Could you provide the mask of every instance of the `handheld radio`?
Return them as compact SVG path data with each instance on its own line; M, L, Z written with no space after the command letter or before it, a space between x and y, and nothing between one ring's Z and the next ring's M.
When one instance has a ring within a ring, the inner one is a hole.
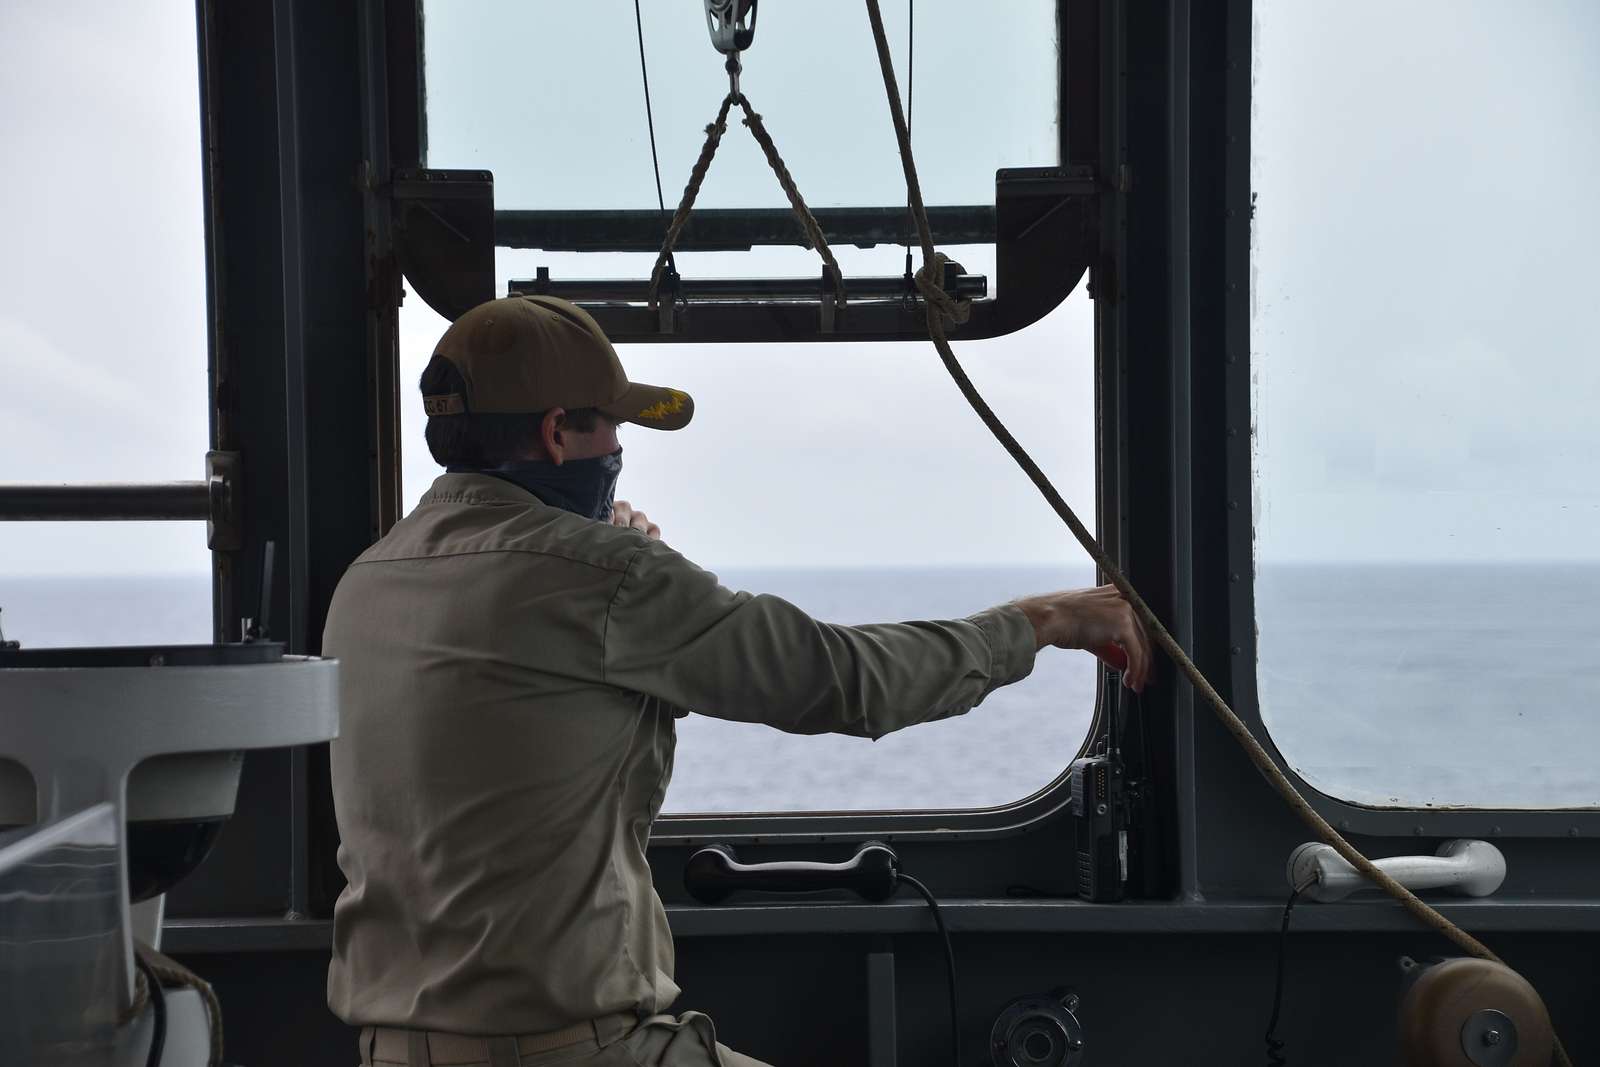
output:
M1074 761L1070 767L1070 806L1075 836L1077 893L1080 898L1097 903L1123 900L1128 876L1128 833L1131 822L1130 797L1120 750L1120 705L1126 692L1117 673L1109 674L1105 734L1095 745L1094 753Z

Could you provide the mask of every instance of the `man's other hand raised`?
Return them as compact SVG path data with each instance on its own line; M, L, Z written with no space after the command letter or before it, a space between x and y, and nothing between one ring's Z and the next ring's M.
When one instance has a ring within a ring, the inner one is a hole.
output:
M614 501L611 523L617 526L634 528L652 539L661 539L661 532L659 526L650 521L644 512L634 509L628 501Z

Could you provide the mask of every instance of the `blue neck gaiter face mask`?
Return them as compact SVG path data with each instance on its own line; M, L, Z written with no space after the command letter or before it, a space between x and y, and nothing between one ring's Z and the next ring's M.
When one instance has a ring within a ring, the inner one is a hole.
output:
M528 491L544 503L600 522L609 522L612 516L615 489L622 467L621 448L615 452L590 459L570 460L558 465L543 461L515 461L479 471L451 471L489 474L499 477Z

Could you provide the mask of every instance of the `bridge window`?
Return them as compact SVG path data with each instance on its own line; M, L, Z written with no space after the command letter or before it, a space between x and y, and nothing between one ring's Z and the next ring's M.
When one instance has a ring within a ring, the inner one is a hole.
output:
M959 397L928 342L704 343L622 345L630 375L682 385L697 396L697 423L683 435L624 430L626 468L619 492L661 523L668 541L734 587L782 595L824 620L844 623L961 616L1030 592L1090 583L1093 571ZM497 292L546 268L551 279L648 279L662 232L631 4L609 0L580 6L500 4L493 14L440 3L425 4L426 158L429 166L494 172ZM684 720L668 810L705 812L967 808L1010 804L1054 782L1080 748L1093 712L1096 671L1088 656L1046 652L1029 680L995 694L973 714L868 742L842 737L799 737L692 716ZM940 247L1002 295L996 169L1056 166L1061 160L1056 3L1028 0L973 13L947 0L920 0L916 8L913 131L924 192ZM866 14L859 4L764 5L740 83L826 227L846 280L902 278L906 221L904 180ZM975 378L1084 514L1095 508L1092 306L1080 291L1026 329L961 346ZM795 232L781 188L735 112L695 206L731 224L734 240L688 231L676 264L686 280L818 278L817 254L791 245ZM644 5L642 13L663 198L672 211L729 83L697 5ZM413 294L402 308L402 364L413 382L446 324ZM436 472L421 442L421 406L407 398L405 477L413 500ZM908 4L889 2L883 12L905 95ZM754 225L768 209L779 217L775 228ZM1066 216L1038 207L1053 226Z
M208 441L207 354L195 4L188 2L118 5L73 2L0 5L0 142L6 146L0 193L6 212L6 239L0 267L0 468L6 481L40 483L152 482L200 479ZM202 523L0 523L0 627L27 646L210 640L209 556Z
M631 345L620 349L630 377L679 384L697 397L696 421L684 432L664 435L624 426L625 469L618 492L660 523L667 541L735 588L784 596L824 620L851 623L958 617L1028 593L1091 584L1092 569L1062 536L1052 513L964 404L926 341L868 344ZM965 717L909 728L875 743L849 737L791 737L767 728L692 716L680 721L677 763L667 809L698 812L915 809L998 806L1021 799L1055 781L1080 748L1092 716L1096 671L1088 655L1047 650L1026 681L999 691ZM1093 514L1095 478L1092 305L1080 291L1035 325L1010 336L958 346L974 379L1082 514ZM402 308L402 380L413 384L447 323L410 295ZM439 472L425 451L420 401L403 397L406 495L412 503ZM552 256L501 250L501 286ZM754 270L786 270L785 251L746 253ZM598 275L634 267L591 254L583 268ZM805 398L803 403L773 404L773 396Z
M427 155L431 167L490 169L495 175L498 209L613 211L657 207L632 5L625 0L538 6L503 0L488 6L430 2L425 7ZM913 125L928 204L993 204L996 168L1050 165L1058 161L1056 12L1053 0L1020 0L981 11L947 0L921 0L916 9ZM884 207L905 204L905 188L866 12L858 3L762 4L753 47L743 55L742 90L765 120L812 207ZM642 10L654 124L668 209L675 205L729 82L708 36L701 4L643 4ZM734 120L717 154L697 203L706 208L782 207L785 203L758 145ZM902 94L906 93L906 3L884 3L885 29L894 47Z
M1579 1L1514 8L1489 2L1319 5L1258 1L1254 118L1255 274L1258 679L1263 717L1290 764L1322 791L1365 805L1533 808L1600 805L1592 755L1600 744L1600 487L1595 475L1600 378L1593 329L1600 213L1591 185L1600 161L1600 10Z

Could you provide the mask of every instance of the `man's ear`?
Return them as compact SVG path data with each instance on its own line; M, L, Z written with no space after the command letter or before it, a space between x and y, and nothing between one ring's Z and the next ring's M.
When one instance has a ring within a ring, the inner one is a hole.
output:
M548 410L543 416L540 426L540 441L547 460L555 465L560 465L564 462L565 447L564 430L565 424L564 420L565 412L563 408L558 407Z

